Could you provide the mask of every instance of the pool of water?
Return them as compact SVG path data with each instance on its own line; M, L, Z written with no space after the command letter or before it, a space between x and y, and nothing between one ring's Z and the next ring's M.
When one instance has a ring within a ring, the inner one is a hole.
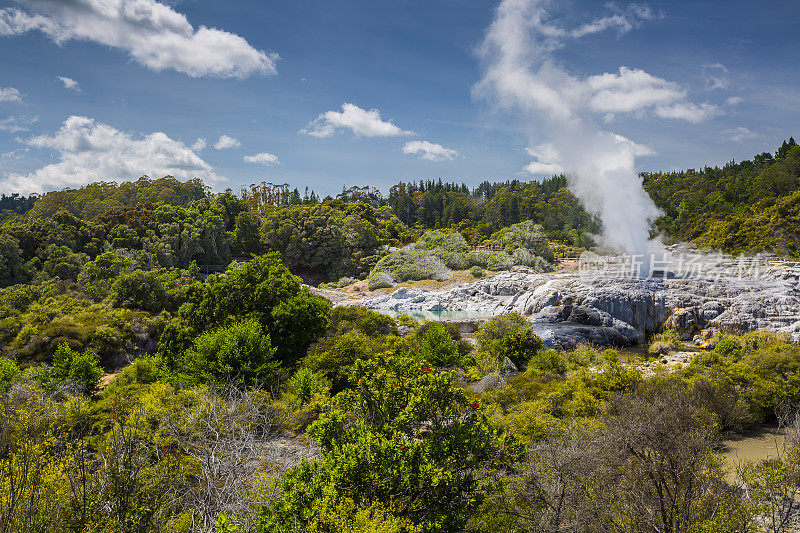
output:
M736 467L746 461L759 461L771 458L775 458L784 445L786 438L785 432L776 427L765 426L748 432L744 435L723 441L722 453L729 468L728 477L729 481L734 481Z

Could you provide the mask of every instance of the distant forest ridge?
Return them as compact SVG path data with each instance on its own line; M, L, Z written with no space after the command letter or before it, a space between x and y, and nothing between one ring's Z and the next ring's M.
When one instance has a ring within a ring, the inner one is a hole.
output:
M170 176L153 180L145 176L136 181L119 183L97 182L78 189L68 189L27 197L14 194L0 196L0 220L5 225L22 218L30 220L52 217L62 210L82 220L116 217L120 223L157 205L188 206L203 199L225 205L233 197L264 218L273 208L325 204L339 211L353 210L346 205L365 203L374 209L387 208L408 229L451 229L461 232L469 242L480 242L503 227L529 220L541 225L549 239L576 247L592 246L591 235L600 230L600 222L585 210L569 189L567 177L561 175L538 181L520 181L484 182L472 188L463 183L428 180L400 182L390 188L387 195L372 187L345 187L339 195L322 198L306 187L302 192L285 184L260 183L215 195L200 179L181 181ZM791 137L773 153L765 152L750 160L718 166L672 172L643 172L641 176L646 190L664 215L655 222L653 233L661 233L669 240L681 240L732 253L772 252L796 257L800 251L800 148ZM406 238L413 238L415 231L406 232Z

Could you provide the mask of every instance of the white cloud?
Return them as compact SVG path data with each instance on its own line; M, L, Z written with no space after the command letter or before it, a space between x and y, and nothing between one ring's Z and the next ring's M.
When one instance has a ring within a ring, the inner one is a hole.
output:
M243 157L243 161L249 163L255 163L262 164L266 166L272 166L276 165L280 163L278 156L270 153L265 152L261 152L256 154Z
M756 133L745 127L740 126L732 129L727 129L722 132L726 140L733 142L741 142L741 141L757 137Z
M687 93L676 83L665 80L638 69L633 69L622 66L617 73L606 73L589 77L586 83L591 92L589 106L592 111L603 113L628 113L633 112L656 105L670 103L683 99Z
M0 87L0 102L22 102L22 97L21 92L12 87Z
M693 123L700 123L712 117L723 113L718 107L707 103L703 103L698 105L690 102L679 102L669 105L656 106L655 113L659 118L684 120Z
M242 146L239 140L224 134L219 137L218 141L214 145L215 150L222 150Z
M139 139L88 117L72 116L65 120L60 129L51 136L45 135L37 136L21 141L30 147L56 150L60 156L58 162L44 166L27 174L7 173L0 181L0 190L7 192L29 193L69 187L78 187L95 181L133 179L145 174L158 177L169 175L184 179L198 177L209 183L226 180L216 174L211 166L181 142L172 139L162 132L155 132Z
M71 40L90 41L126 51L134 61L155 71L170 69L195 77L227 77L244 78L254 74L275 74L278 55L255 49L241 36L221 30L202 26L195 28L188 21L186 17L169 6L154 0L19 0L29 11L16 8L0 8L0 36L14 36L38 30L59 45Z
M457 151L453 149L447 148L439 144L433 143L426 141L409 141L403 146L402 151L404 154L415 155L419 155L422 159L439 162L452 160L459 155Z
M523 170L531 174L536 175L551 176L560 174L564 172L564 168L557 164L551 163L546 163L538 161L532 161L523 168Z
M0 131L12 133L27 131L30 130L28 126L36 122L38 118L28 119L24 119L13 115L1 120L0 121Z
M391 137L405 135L413 135L412 131L404 131L390 121L383 121L377 109L365 110L353 104L344 103L341 111L328 111L320 115L313 121L308 124L301 132L315 137L322 138L331 136L339 130L347 128L351 130L355 136L372 137Z
M76 80L63 76L58 76L57 79L62 83L65 88L69 90L73 90L76 92L82 92L78 82Z
M489 64L484 78L474 89L475 95L496 98L500 107L519 106L528 112L542 112L556 120L573 120L584 115L586 111L599 114L608 122L617 114L631 113L697 122L718 114L716 107L709 104L694 104L687 101L688 90L679 84L653 75L640 69L620 66L617 71L581 77L576 76L563 69L553 55L554 51L565 46L568 40L611 29L624 33L655 17L649 9L634 5L625 12L596 19L574 29L567 29L551 19L550 9L555 2L547 0L504 0L498 8L490 32L480 51L484 58L503 56L502 60Z
M742 103L744 100L742 97L738 96L727 98L724 105L733 107L738 105Z
M199 152L206 148L207 144L205 138L197 138L191 146L191 149L196 152Z

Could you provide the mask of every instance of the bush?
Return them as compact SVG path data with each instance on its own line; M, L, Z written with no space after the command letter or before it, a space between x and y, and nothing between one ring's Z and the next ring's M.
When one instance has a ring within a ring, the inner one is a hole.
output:
M80 353L70 348L65 342L58 346L53 356L53 367L55 376L59 379L65 381L71 381L82 386L84 390L90 394L96 392L100 380L104 374L99 365L97 356L91 351L87 351Z
M714 351L718 354L724 357L729 357L737 359L742 355L742 347L740 342L733 337L721 335L715 340L714 347Z
M485 493L479 473L488 464L507 466L521 458L524 449L514 437L498 435L488 424L477 403L469 398L464 390L453 386L452 372L436 372L420 365L417 359L384 355L356 362L353 372L356 389L338 394L308 432L321 445L322 457L317 461L304 461L285 473L282 496L263 509L261 531L313 531L321 522L334 530L341 521L329 518L332 502L352 500L351 510L386 504L388 512L430 533L462 530L470 514ZM376 523L376 531L385 529Z
M482 268L478 266L472 266L469 271L472 276L476 278L480 278L484 276L484 272Z
M288 390L297 397L304 403L309 402L314 394L321 391L322 387L316 375L309 368L300 368L290 379L288 383Z
M517 368L520 368L536 355L543 346L542 340L534 334L532 330L526 327L512 330L506 333L502 338L492 341L488 350L495 354L500 363L506 358L512 361ZM532 365L543 370L551 370L551 368L541 368L536 365ZM564 360L564 368L559 374L566 370L566 363Z
M294 276L283 266L277 254L271 253L255 257L241 267L229 269L224 275L209 277L205 283L196 283L188 288L187 301L179 310L179 315L194 334L225 325L237 320L253 318L259 322L277 350L277 358L290 368L304 355L308 347L325 332L330 322L331 304L327 299L312 294L301 286L300 279Z
M369 290L376 290L382 288L388 288L394 286L394 276L390 272L386 271L373 271L369 276L369 284L368 286Z
M251 384L257 381L263 382L272 379L279 365L274 357L276 349L271 346L269 335L263 334L259 323L253 319L248 319L199 335L192 346L184 355L177 369L180 378L190 384L211 381L232 381Z
M460 352L459 345L460 335L455 327L451 325L447 325L434 321L428 321L418 328L410 339L412 346L413 356L418 360L440 368L448 368L461 365L464 354Z
M510 332L529 326L527 319L518 313L507 313L493 317L480 326L475 335L481 350L486 350L493 341L501 339Z
M20 370L16 363L10 359L4 358L0 360L0 394L5 393L14 379L20 372Z
M648 350L651 355L660 355L665 354L672 350L679 348L682 344L682 339L676 330L672 329L668 329L654 338Z

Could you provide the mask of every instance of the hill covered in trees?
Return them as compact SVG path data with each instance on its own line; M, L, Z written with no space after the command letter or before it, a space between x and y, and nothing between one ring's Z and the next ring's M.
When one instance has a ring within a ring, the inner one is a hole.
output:
M690 170L668 173L643 173L643 181L646 190L665 215L657 221L657 229L675 240L691 241L701 246L735 254L760 252L764 251L793 256L800 254L800 148L792 137L780 146L774 155L766 152L742 162L731 162L722 167L706 167L698 171Z

